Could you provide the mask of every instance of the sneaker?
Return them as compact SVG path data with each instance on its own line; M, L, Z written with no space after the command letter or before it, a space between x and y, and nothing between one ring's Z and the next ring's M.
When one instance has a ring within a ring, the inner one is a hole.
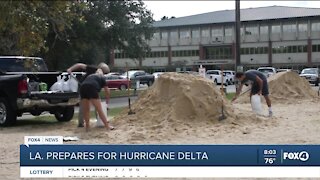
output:
M269 111L269 117L272 117L273 116L273 112L271 111Z
M78 124L78 127L84 127L84 125L82 124Z

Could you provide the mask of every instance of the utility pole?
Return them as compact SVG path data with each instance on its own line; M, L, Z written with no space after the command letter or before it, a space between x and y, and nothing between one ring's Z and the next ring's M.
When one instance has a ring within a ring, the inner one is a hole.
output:
M240 19L240 0L235 0L235 7L236 5L235 12L235 41L236 39L235 46L235 64L236 72L241 71L243 71L241 67L240 69L239 66L241 66L241 62L240 57L241 57L240 52L240 26L241 28Z

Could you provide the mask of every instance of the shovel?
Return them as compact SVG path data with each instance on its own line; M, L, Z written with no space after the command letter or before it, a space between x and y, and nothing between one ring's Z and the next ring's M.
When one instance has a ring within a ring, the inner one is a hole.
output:
M227 118L224 113L224 107L222 102L222 108L221 106L222 114L223 115L219 116L218 120L221 121Z

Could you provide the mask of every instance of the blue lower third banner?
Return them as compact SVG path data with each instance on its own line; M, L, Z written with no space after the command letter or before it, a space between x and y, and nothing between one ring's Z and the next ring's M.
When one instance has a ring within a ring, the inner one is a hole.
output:
M23 166L111 166L320 166L320 145L229 145L29 145L29 147L25 145L20 145L20 165Z

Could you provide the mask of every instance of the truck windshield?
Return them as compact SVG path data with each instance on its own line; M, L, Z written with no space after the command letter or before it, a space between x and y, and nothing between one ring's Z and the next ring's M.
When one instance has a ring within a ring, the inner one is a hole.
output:
M273 73L273 70L271 69L259 69L258 71L262 72L263 73Z
M0 70L4 72L44 72L48 71L47 67L43 60L44 59L38 58L0 58Z

